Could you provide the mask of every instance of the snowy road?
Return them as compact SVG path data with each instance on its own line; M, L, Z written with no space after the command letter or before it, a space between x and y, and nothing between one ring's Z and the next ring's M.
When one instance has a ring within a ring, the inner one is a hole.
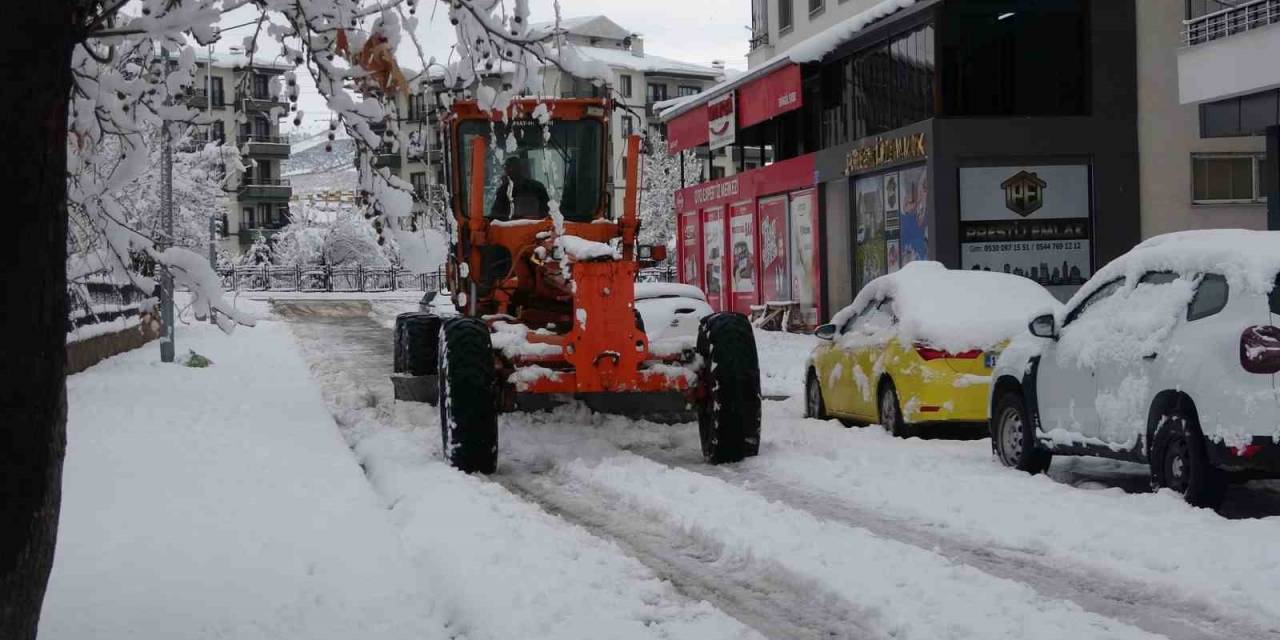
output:
M1031 477L1005 470L991 460L988 441L895 440L878 428L856 429L800 418L799 400L768 403L761 457L733 466L710 468L700 461L693 425L666 427L565 409L548 414L502 418L500 472L488 479L455 474L438 457L438 421L432 409L391 400L389 308L363 303L297 303L275 307L289 322L339 424L377 493L384 499L422 578L438 585L450 626L472 638L542 637L995 638L1280 638L1280 517L1280 496L1273 485L1256 484L1237 492L1223 512L1240 520L1189 508L1173 495L1137 492L1145 477L1135 465L1058 459L1049 477ZM793 365L796 357L770 337L768 361ZM774 387L784 388L796 378L790 370L769 372Z

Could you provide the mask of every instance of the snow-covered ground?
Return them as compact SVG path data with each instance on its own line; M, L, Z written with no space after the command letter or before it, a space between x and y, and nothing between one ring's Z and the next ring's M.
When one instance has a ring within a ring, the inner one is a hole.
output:
M1222 515L1190 508L1173 495L1147 493L1142 467L1105 461L1058 459L1047 477L1006 470L991 458L989 441L895 440L878 427L854 428L802 418L802 368L813 338L758 332L765 394L793 397L766 403L762 454L741 464L711 467L701 462L695 425L662 426L565 407L553 412L502 417L499 473L489 478L457 474L440 460L438 415L430 407L391 400L389 322L414 300L296 301L270 303L278 317L227 339L202 330L179 332L179 342L214 358L214 368L173 373L148 351L118 357L70 379L72 419L64 529L44 630L49 637L365 637L370 610L381 611L387 637L544 638L1280 638L1280 492L1274 482L1235 489ZM119 403L120 396L168 398L157 403ZM298 575L303 557L328 570Z

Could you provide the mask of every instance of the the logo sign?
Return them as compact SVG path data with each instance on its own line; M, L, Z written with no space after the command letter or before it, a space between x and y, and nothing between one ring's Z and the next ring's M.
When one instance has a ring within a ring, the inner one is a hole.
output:
M1048 184L1035 173L1022 170L1001 183L1001 187L1005 192L1005 206L1010 210L1023 217L1028 216L1041 208L1044 204L1044 192Z
M845 175L849 176L891 165L909 161L922 160L927 157L925 133L917 133L895 138L878 138L874 141L855 148L846 155Z
M709 144L711 151L733 144L736 140L736 113L735 92L731 91L707 103L708 119Z

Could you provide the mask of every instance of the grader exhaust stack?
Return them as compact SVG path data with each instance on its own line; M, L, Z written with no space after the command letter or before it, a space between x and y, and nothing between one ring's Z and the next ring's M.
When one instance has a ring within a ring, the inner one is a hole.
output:
M506 112L481 110L474 102L456 102L448 112L446 153L457 234L446 267L448 285L459 316L446 318L424 312L399 316L395 334L397 399L438 401L445 458L464 472L494 472L497 462L499 413L543 409L567 398L581 400L595 410L639 414L668 421L697 421L704 455L712 463L736 461L758 453L761 417L759 367L752 329L744 316L719 312L703 319L696 342L653 350L635 306L635 280L641 264L637 244L640 137L627 137L624 201L620 220L611 218L609 132L610 101L598 99L516 100ZM501 150L490 149L490 140L502 142Z

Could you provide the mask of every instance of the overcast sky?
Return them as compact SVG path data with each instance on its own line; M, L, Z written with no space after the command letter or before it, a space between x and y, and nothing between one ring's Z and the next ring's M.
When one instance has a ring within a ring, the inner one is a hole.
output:
M559 0L564 18L588 15L606 15L620 25L644 37L646 53L709 66L713 60L724 60L729 68L745 69L750 19L750 0ZM426 0L418 2L418 38L427 55L445 61L453 42L453 31L442 3ZM329 120L329 114L309 79L299 74L301 94L300 103L305 114L303 128L312 129ZM532 22L541 22L554 20L554 0L531 0ZM216 48L221 52L238 45L251 29L243 28L226 33ZM233 25L252 20L256 14L251 7L246 7L224 18L223 25ZM416 69L422 66L412 47L402 46L398 55L402 66ZM285 130L292 128L291 121L281 122ZM431 16L431 10L438 6L436 16Z

